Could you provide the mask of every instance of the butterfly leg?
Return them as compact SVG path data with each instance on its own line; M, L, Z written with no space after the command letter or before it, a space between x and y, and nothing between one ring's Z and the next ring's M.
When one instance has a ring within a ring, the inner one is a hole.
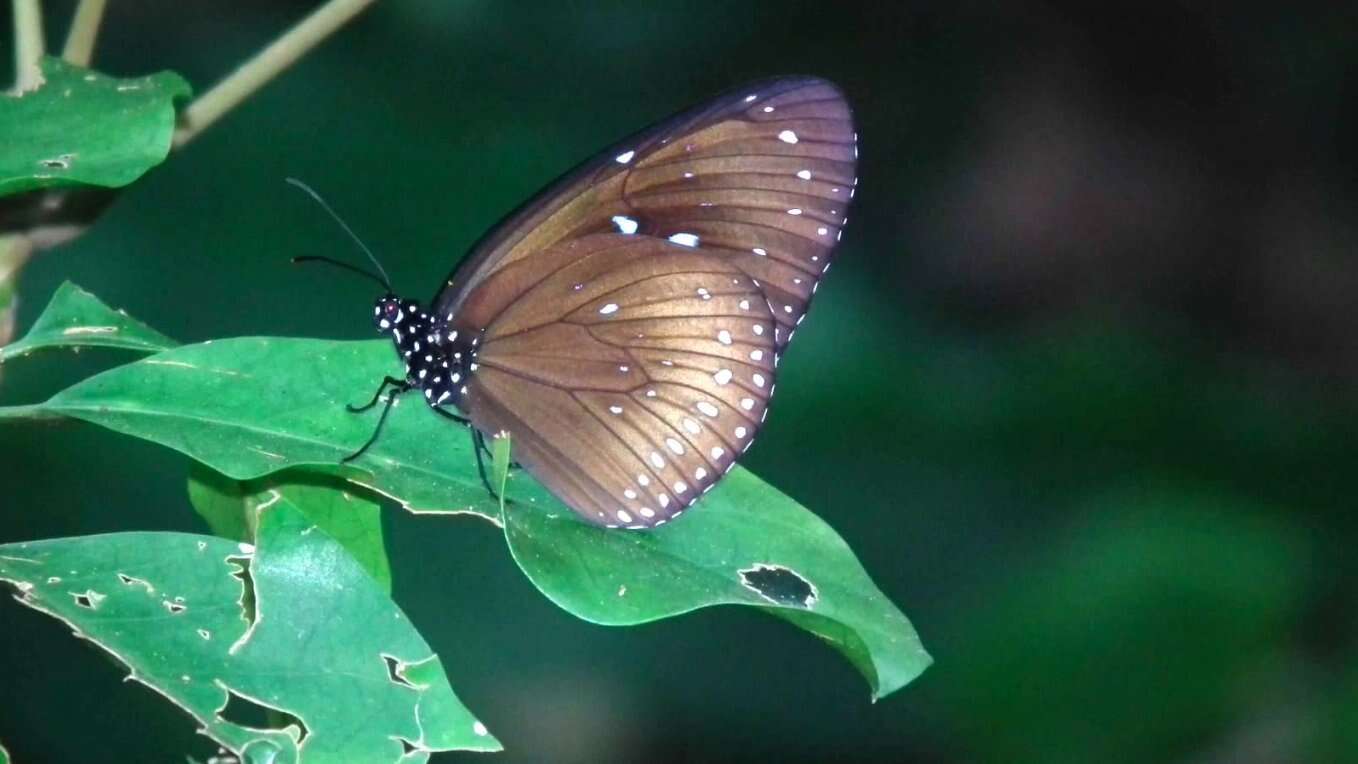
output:
M486 474L485 463L482 454L490 455L489 449L486 445L484 437L480 431L473 427L470 430L473 440L473 448L477 463L478 472L483 484L490 495L493 499L498 501L500 497L494 489Z
M399 395L409 390L410 386L401 381L396 381L396 391L389 396L371 436L358 450L341 459L341 463L347 463L356 459L368 450L377 440L382 430L388 415ZM393 380L389 377L384 382L382 388L379 388L379 395L385 386ZM374 402L360 410L365 410L376 403L376 395ZM351 407L351 411L355 410Z
M404 392L409 389L408 383L404 380L400 380L390 376L386 376L370 401L366 404L362 406L355 406L351 404L346 405L346 409L352 413L360 413L368 410L374 407L378 402L388 386L392 386L398 388L398 394Z

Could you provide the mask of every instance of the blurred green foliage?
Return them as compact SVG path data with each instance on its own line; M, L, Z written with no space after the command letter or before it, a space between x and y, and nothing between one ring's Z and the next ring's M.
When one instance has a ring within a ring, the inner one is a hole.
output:
M396 596L435 650L460 656L452 682L492 729L526 731L503 761L876 760L978 761L1121 760L1341 761L1352 758L1358 713L1352 456L1358 421L1353 391L1351 253L1358 158L1351 17L1279 7L1218 12L1154 3L1122 17L1084 6L672 2L504 6L484 1L385 3L125 194L84 239L36 258L22 273L20 327L68 277L180 339L259 334L354 338L367 336L369 291L355 280L287 269L289 255L350 252L346 241L280 181L293 174L320 188L380 254L404 291L432 290L481 231L559 172L641 125L745 79L797 71L825 76L846 87L860 124L863 179L841 253L788 357L767 429L744 463L834 524L890 598L905 604L938 662L918 685L870 707L853 672L798 633L752 615L696 613L651 629L607 630L576 622L543 601L506 558L494 528L385 513ZM0 603L0 652L8 656L0 737L14 747L42 730L40 760L77 761L97 748L142 761L202 748L183 719L41 618ZM89 427L30 426L0 435L0 481L22 489L7 497L3 540L135 529L203 530L183 504L183 468L158 449ZM186 8L165 2L113 5L95 65L123 76L174 68L201 89L307 10L296 2ZM87 352L75 359L38 356L5 372L0 403L35 402L115 359Z

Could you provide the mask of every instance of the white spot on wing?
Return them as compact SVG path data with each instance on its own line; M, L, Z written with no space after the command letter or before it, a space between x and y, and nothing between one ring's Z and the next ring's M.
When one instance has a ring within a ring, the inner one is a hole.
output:
M656 469L663 469L665 465L665 462L662 456L658 452L652 451L649 457L650 462Z
M681 443L677 439L670 437L665 440L667 448L676 455L681 455L684 453L684 449Z
M682 421L682 424L685 430L691 434L697 435L701 429L698 422L686 416Z
M812 174L810 170L804 169L797 172L796 176L804 180L809 180L812 178Z
M798 137L794 131L790 130L783 130L778 135L778 139L789 144L794 144L798 143Z
M750 410L754 407L755 401L751 398L746 397L741 399L740 403L742 408L746 410Z
M727 368L722 368L712 375L718 385L725 385L729 383L733 375L731 370Z
M687 247L696 247L699 242L699 238L696 234L688 233L677 233L668 237L669 241Z
M617 311L619 307L616 303L608 303L599 309L599 313L603 315L609 315Z
M632 516L625 510L619 509L616 513L618 519L624 523L630 523L632 520Z
M757 247L752 249L753 253L760 256L767 256L767 251L762 248Z
M620 232L626 235L630 235L635 234L639 227L639 223L634 219L624 215L616 215L611 218L611 222L615 225Z
M716 406L707 401L701 401L696 404L699 411L703 414L709 417L717 417L720 412Z
M615 415L619 415L623 413L623 409L621 406L613 405L608 408L610 412Z
M635 150L629 150L615 157L615 161L621 164L627 164L635 157Z
M792 208L787 210L787 214L794 216L800 216L803 212L803 210L799 208Z
M721 344L726 345L732 344L732 337L729 331L725 329L723 329L718 332L718 339Z

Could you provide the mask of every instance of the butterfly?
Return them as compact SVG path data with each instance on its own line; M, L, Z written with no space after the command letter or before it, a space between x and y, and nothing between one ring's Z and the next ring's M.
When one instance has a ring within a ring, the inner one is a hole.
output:
M766 417L780 358L802 320L840 239L856 184L857 137L847 101L835 85L816 78L781 78L745 86L653 125L572 170L487 233L428 304L396 296L378 263L388 293L374 303L374 326L391 337L405 370L404 377L387 377L366 410L385 392L419 391L430 407L484 435L508 431L520 465L586 521L607 527L654 528L674 519L716 485L752 443Z

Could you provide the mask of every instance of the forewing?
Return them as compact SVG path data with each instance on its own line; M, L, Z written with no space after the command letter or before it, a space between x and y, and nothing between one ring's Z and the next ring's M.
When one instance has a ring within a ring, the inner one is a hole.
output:
M469 386L468 408L474 425L488 434L506 430L512 433L516 459L551 490L589 521L609 526L652 527L670 520L708 490L749 446L762 423L774 385L774 320L755 281L726 259L657 239L601 234L575 240L504 270L496 279L512 279L522 295L503 310L482 336L477 370Z
M838 89L826 81L808 78L786 78L753 84L662 122L618 144L568 174L499 225L473 249L470 259L449 280L434 302L438 314L454 314L460 326L485 329L517 295L508 291L487 294L481 287L489 277L524 260L543 256L570 257L570 251L557 246L595 233L615 232L672 241L723 259L751 278L775 318L772 340L780 351L805 313L847 220L847 207L854 192L857 148L850 110Z

